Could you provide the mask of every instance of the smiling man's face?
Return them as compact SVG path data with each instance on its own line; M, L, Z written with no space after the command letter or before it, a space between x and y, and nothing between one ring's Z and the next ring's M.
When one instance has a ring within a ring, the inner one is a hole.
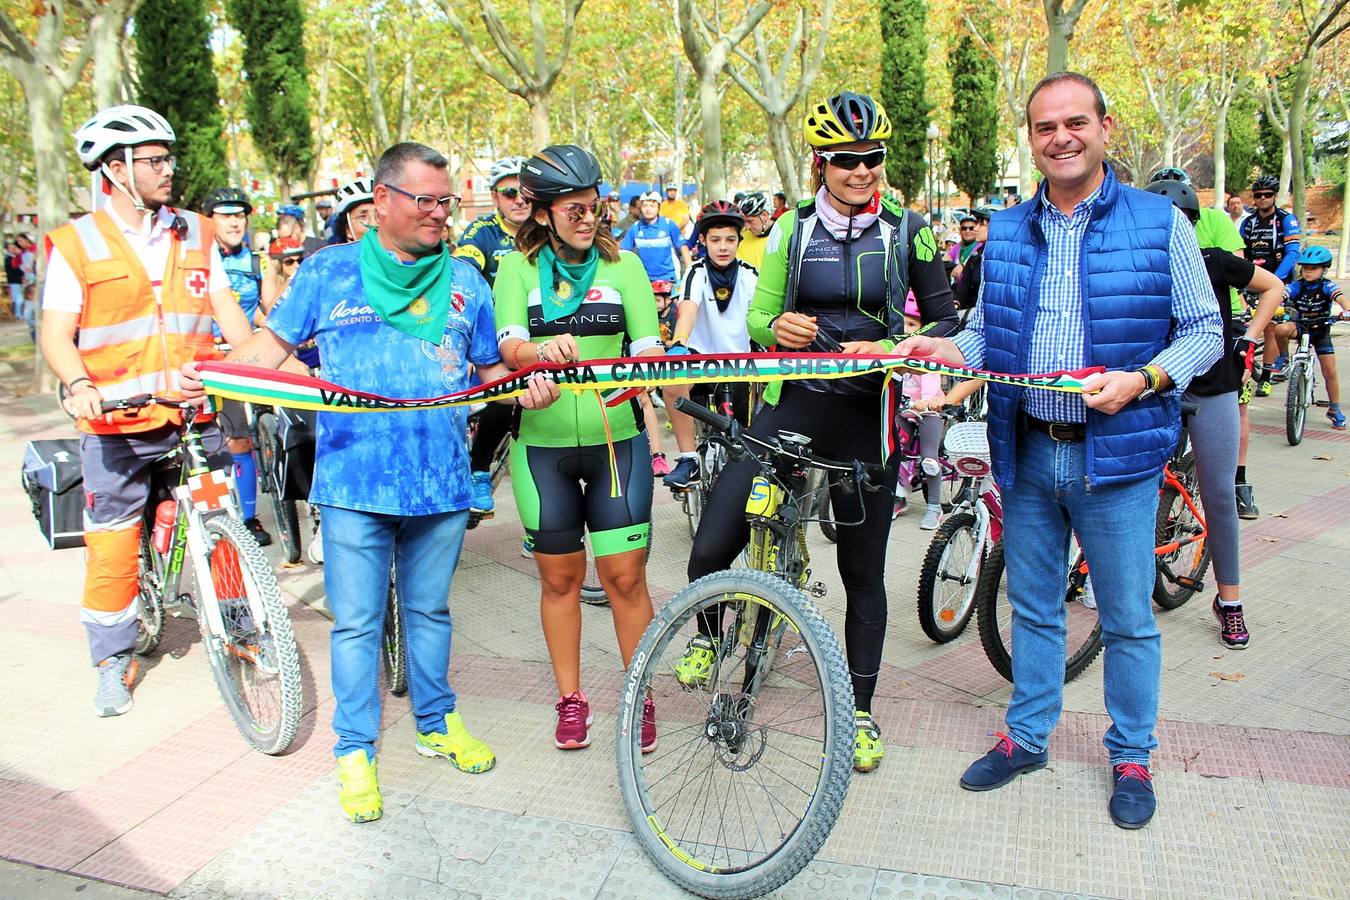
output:
M1099 177L1114 121L1110 116L1099 116L1093 91L1081 83L1066 80L1047 85L1036 94L1028 108L1029 130L1034 162L1055 189L1067 191L1090 184Z

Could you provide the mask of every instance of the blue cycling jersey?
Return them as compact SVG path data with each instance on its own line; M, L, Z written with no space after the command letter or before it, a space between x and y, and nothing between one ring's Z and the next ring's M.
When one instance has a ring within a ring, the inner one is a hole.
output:
M468 261L477 267L490 286L494 283L500 259L515 249L515 236L505 228L505 224L500 214L494 212L477 217L468 226L453 252L454 256Z
M1300 250L1300 226L1293 213L1276 208L1268 218L1263 218L1255 211L1242 221L1238 231L1246 244L1248 258L1254 263L1274 273L1285 283L1290 283L1294 274L1294 266Z
M1286 289L1286 306L1298 312L1300 317L1325 317L1330 315L1333 303L1342 295L1341 289L1333 280L1321 278L1315 281L1299 279L1288 285Z
M684 245L684 238L678 227L669 219L659 217L651 223L640 221L634 224L619 242L622 249L634 251L642 262L650 281L676 281L681 249Z
M246 241L231 253L221 246L220 251L224 268L234 294L252 329L255 315L260 305L261 266L258 257L248 249ZM213 334L218 339L222 337L217 325L213 323Z

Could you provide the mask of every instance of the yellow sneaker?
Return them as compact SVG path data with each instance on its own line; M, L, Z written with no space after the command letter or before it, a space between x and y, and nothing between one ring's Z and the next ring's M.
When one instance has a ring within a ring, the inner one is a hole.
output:
M377 780L376 762L370 760L364 750L355 750L338 758L339 785L339 801L343 814L353 823L369 822L381 818L383 810L382 799Z
M484 773L495 766L496 757L487 745L469 734L458 711L445 714L445 732L417 733L415 748L419 754L428 757L445 757L456 769L473 774Z
M869 712L855 711L855 727L854 770L861 773L870 772L876 769L884 756L884 746L881 740L881 732Z

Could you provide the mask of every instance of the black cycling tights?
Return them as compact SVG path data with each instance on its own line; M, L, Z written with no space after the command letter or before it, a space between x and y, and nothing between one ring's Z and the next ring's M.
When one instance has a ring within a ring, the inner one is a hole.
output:
M839 525L837 548L839 573L846 592L845 643L857 710L870 711L881 660L887 617L887 603L884 582L887 542L891 525L892 497L887 491L846 493L836 484L832 484L831 496L835 519L841 522L857 521L866 512L861 525ZM811 438L810 450L830 460L857 460L874 463L881 461L880 398L874 395L851 396L816 392L787 383L776 407L763 406L749 432L755 436L770 436L781 430L800 433ZM688 566L690 580L730 567L750 539L744 510L756 466L747 459L727 466L711 493L696 536ZM896 482L893 470L888 484ZM710 631L703 622L700 630Z
M478 428L470 452L471 470L475 472L485 472L490 471L493 458L498 447L511 428L514 411L512 406L500 403L489 402L479 415Z

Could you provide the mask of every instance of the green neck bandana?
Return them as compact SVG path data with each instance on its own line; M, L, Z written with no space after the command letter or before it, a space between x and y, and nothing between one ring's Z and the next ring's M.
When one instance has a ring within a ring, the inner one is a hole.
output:
M557 256L550 243L546 243L538 256L541 304L544 321L549 322L569 316L577 310L592 285L600 257L597 248L591 247L581 263L568 263Z
M360 269L366 300L385 323L400 331L439 346L442 341L450 307L453 267L450 255L443 242L436 251L407 265L395 258L378 240L377 229L371 228L362 239L359 254Z

